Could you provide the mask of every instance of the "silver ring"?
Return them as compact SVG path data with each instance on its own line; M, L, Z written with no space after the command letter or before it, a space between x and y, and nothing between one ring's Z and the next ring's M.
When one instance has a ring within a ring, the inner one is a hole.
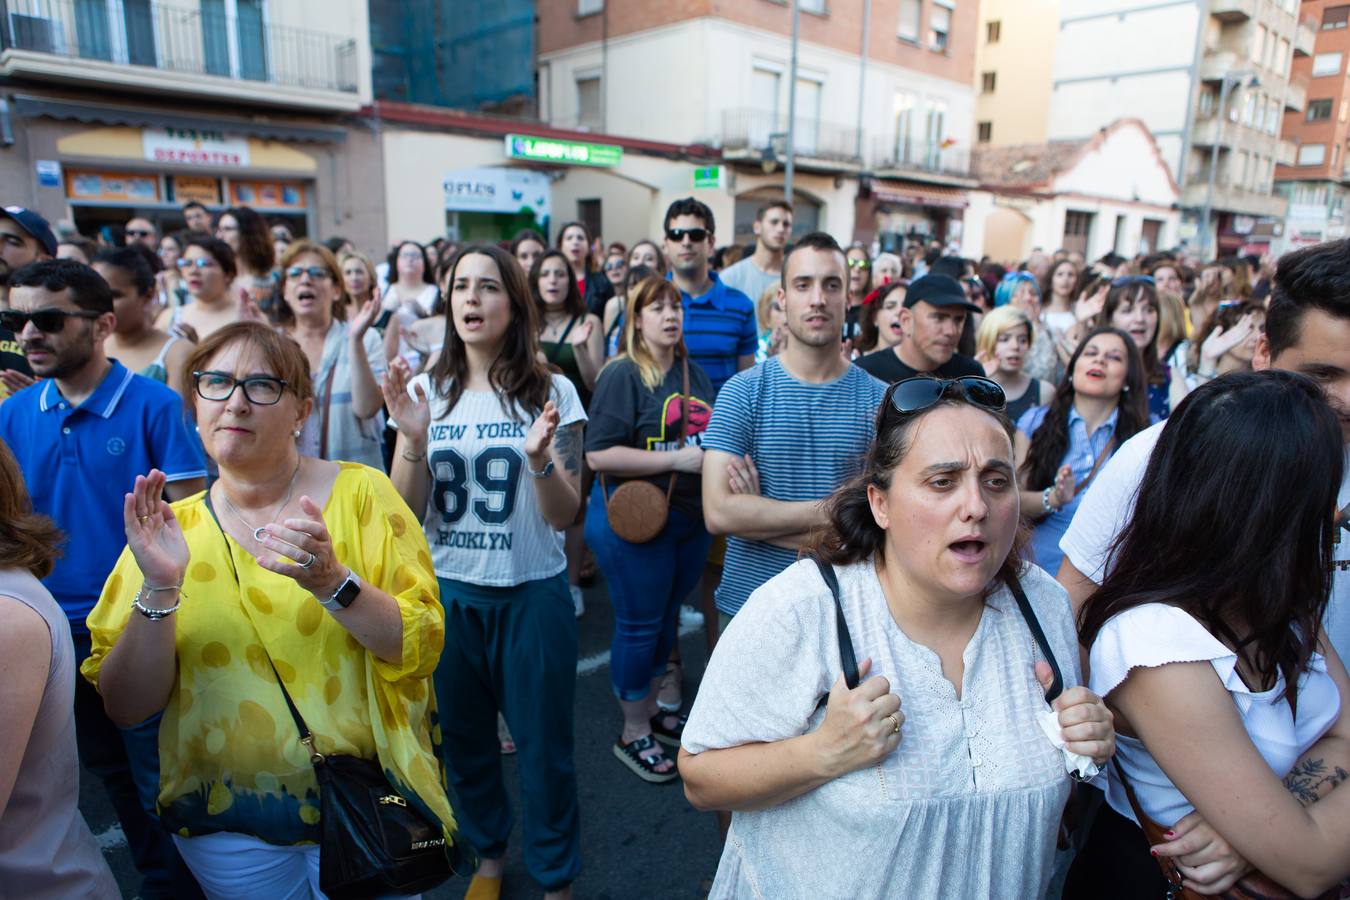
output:
M316 555L312 553L309 553L309 559L305 562L297 564L302 568L308 570L313 566L317 559Z

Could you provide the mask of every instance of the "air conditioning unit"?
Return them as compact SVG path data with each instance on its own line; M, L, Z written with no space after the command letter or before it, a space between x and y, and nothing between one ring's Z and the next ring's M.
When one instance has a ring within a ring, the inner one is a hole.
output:
M9 17L9 46L15 49L57 54L63 52L64 43L61 23L48 18L30 15L11 13Z

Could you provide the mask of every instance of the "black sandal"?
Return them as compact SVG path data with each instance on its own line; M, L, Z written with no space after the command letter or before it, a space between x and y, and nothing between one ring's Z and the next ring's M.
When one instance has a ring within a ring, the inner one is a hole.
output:
M681 746L682 733L687 721L687 716L669 712L660 712L650 720L652 735L655 739L669 747L677 749ZM674 718L678 721L674 728L666 727L664 723L667 718Z
M644 781L655 784L667 783L678 778L679 774L673 759L664 755L656 756L651 753L652 750L659 750L651 734L625 744L620 738L613 746L614 755ZM673 764L669 770L664 772L658 771L656 767L661 761L668 761Z

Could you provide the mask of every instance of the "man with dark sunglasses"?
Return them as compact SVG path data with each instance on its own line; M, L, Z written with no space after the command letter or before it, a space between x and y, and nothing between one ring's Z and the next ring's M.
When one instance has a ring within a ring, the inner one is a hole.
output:
M712 381L714 396L735 373L753 365L758 342L758 332L754 302L745 294L723 283L709 265L714 246L714 220L712 211L703 203L691 197L672 202L664 217L664 251L671 268L670 278L682 294L685 313L684 340L691 359L705 370Z
M12 273L30 262L57 256L58 242L45 219L31 210L16 206L0 208L0 310L8 306L8 283ZM13 332L0 323L0 404L12 394L33 383L35 379Z
M127 221L124 228L128 245L138 243L150 248L153 252L158 250L158 236L154 225L147 218L137 216Z
M203 448L186 418L180 396L169 387L136 374L105 355L103 343L115 327L112 290L93 268L71 260L47 259L20 268L10 276L9 309L0 312L0 320L13 329L39 381L0 404L0 437L14 454L25 477L35 512L51 517L68 538L63 553L45 584L69 618L78 664L90 653L91 641L86 621L125 543L124 502L136 475L156 468L168 474L167 498L180 499L204 489L206 472ZM103 781L144 881L142 897L199 897L167 835L142 807L123 737L105 713L98 693L82 678L77 678L74 698L77 746L82 764ZM129 730L127 740L142 746L157 733L158 722Z

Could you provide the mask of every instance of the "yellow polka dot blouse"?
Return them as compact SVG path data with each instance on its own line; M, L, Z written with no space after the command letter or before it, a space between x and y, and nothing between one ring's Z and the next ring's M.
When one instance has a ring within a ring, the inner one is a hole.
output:
M378 759L391 783L445 826L447 838L453 841L455 825L433 747L439 736L431 678L444 643L444 614L424 532L384 474L356 463L343 463L323 513L339 560L365 581L396 597L403 617L402 663L393 665L368 652L295 581L260 568L252 554L221 531L202 494L172 504L191 553L180 610L175 615L178 674L160 726L160 813L167 827L185 837L224 830L248 834L279 846L320 840L318 783L276 679L278 674L314 735L318 752ZM93 651L82 667L83 676L97 687L101 665L126 625L143 578L129 550L124 550L88 620Z

